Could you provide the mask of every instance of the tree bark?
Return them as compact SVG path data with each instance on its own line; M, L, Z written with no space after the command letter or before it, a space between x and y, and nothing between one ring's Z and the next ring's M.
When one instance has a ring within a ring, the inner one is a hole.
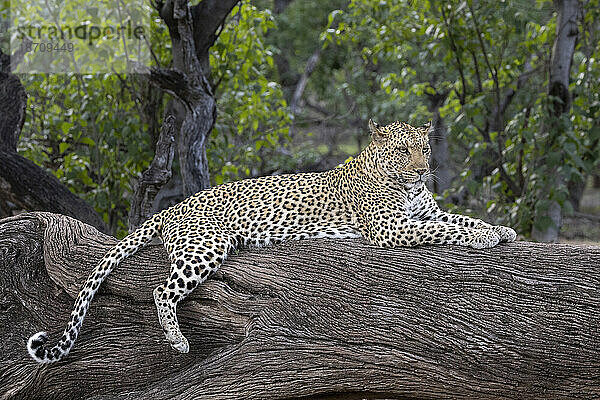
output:
M57 364L39 365L30 359L24 346L30 334L47 329L54 339L61 333L81 283L115 240L74 219L49 213L32 213L0 220L0 322L2 350L0 354L0 398L111 399L279 399L300 398L388 399L433 398L524 399L553 398L586 399L600 397L600 247L517 242L482 251L450 246L386 249L371 246L360 240L305 240L233 254L218 272L181 304L178 314L183 333L190 339L191 352L182 356L169 347L158 324L151 291L169 274L167 256L161 245L150 246L124 262L104 283L92 306L72 354Z

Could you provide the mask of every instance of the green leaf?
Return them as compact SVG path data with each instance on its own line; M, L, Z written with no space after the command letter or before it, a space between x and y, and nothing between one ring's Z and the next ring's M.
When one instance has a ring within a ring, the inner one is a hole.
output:
M59 145L59 152L62 154L66 152L69 149L70 145L70 144L65 142L61 142Z
M60 124L60 128L61 130L65 135L68 134L68 133L70 129L73 125L72 123L68 122L65 121Z
M96 146L96 144L94 140L88 137L82 137L84 138L80 138L79 141L80 143L85 144L89 146Z

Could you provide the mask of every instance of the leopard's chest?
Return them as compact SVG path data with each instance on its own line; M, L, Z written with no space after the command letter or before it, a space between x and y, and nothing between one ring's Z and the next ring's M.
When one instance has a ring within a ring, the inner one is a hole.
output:
M408 192L407 196L404 210L407 216L412 219L422 219L423 215L427 214L430 208L431 208L431 204L427 201L424 195L424 191L420 191L418 192Z

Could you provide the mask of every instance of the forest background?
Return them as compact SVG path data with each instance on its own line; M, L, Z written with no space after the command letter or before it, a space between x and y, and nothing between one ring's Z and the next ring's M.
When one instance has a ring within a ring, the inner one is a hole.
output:
M442 1L394 0L386 1L244 0L221 2L231 7L193 19L214 22L204 57L198 57L203 86L216 102L210 118L205 118L206 139L201 146L183 146L185 124L173 101L181 101L183 94L152 81L153 74L103 72L31 73L15 73L27 93L25 118L16 147L17 153L50 173L97 212L110 233L122 238L130 227L128 216L137 182L152 161L165 115L175 113L178 145L169 182L160 190L153 204L154 211L170 206L202 187L257 176L331 169L359 152L368 142L367 121L371 118L381 124L401 120L417 126L431 120L436 130L431 139L435 177L429 185L443 207L516 228L522 237L543 240L600 242L600 221L600 5L598 0L580 1ZM161 2L146 5L153 29L146 43L152 54L150 66L157 71L182 65L171 27L161 13ZM0 218L32 207L7 192L15 191L1 179ZM17 57L10 45L10 35L0 36L0 55ZM2 20L7 32L11 21L9 1L2 0ZM199 159L197 175L186 174L188 159ZM215 5L215 1L190 2L199 12ZM27 13L41 12L33 1ZM84 18L96 18L88 6ZM567 65L568 72L562 77L556 72ZM80 0L64 3L76 8ZM11 74L5 62L3 73ZM20 182L24 187L37 182Z

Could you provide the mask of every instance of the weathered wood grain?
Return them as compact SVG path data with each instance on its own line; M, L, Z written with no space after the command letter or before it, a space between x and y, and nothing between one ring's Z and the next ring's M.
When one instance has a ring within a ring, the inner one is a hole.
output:
M115 399L245 399L332 398L364 399L448 398L517 399L600 397L600 248L518 242L483 251L451 246L380 249L359 240L320 240L295 242L233 254L218 273L180 305L179 316L182 331L190 340L191 352L183 356L170 348L159 329L151 292L167 275L167 257L160 245L150 246L123 263L107 280L93 303L75 347L68 357L57 364L39 365L28 357L25 346L29 334L46 329L54 340L60 335L81 282L115 240L80 222L57 214L33 213L0 220L0 323L2 338L0 362L0 398Z

